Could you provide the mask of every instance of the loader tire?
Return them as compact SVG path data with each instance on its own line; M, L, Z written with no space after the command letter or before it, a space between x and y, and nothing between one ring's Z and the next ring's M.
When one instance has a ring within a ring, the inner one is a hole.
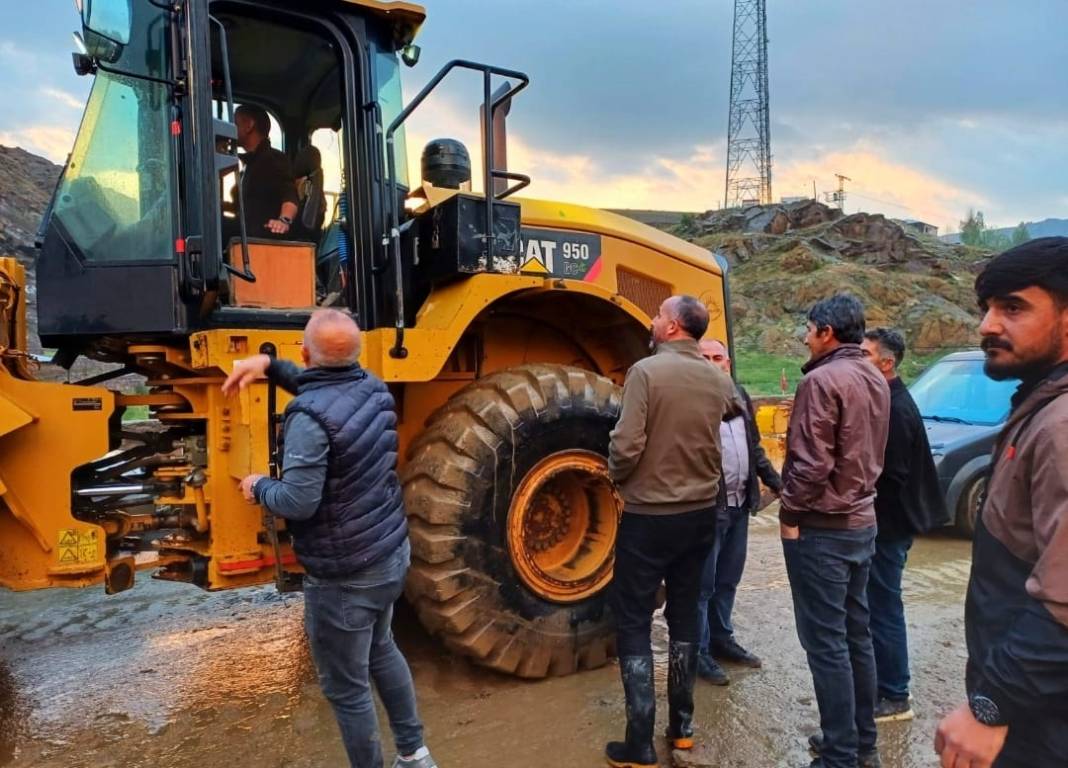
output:
M524 365L489 375L461 390L429 418L422 434L412 444L402 478L412 546L412 561L405 592L424 626L451 650L498 671L531 679L602 666L614 652L614 631L606 597L621 503L607 476L606 461L609 433L618 418L621 391L608 379L582 369L558 365Z

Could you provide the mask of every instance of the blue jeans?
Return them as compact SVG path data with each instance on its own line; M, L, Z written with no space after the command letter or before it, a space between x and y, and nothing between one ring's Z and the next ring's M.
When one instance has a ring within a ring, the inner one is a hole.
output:
M807 655L819 709L824 742L820 753L824 768L856 768L859 752L874 751L877 737L874 716L876 696L876 675L866 591L876 531L874 527L857 530L832 530L802 527L797 540L783 540L784 555L793 598L796 625L799 639Z
M305 625L321 688L334 710L350 765L354 768L380 768L384 762L370 685L372 679L388 715L398 754L410 754L423 746L423 729L417 710L413 681L406 661L394 642L391 627L394 604L401 594L410 558L410 545L406 539L390 556L353 576L342 579L320 579L307 575L304 582Z
M734 632L731 618L737 589L743 574L747 552L749 516L745 510L737 507L727 507L717 511L716 538L712 551L706 561L702 573L698 606L700 630L700 648L702 653L708 653L711 647L731 640Z
M867 592L871 615L870 623L876 663L879 696L896 700L908 699L910 678L906 623L902 597L902 578L912 541L911 537L887 539L878 536L876 540L875 554L872 560Z

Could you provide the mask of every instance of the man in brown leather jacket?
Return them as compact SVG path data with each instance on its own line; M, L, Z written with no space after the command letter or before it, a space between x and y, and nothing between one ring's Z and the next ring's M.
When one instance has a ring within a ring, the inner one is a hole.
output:
M860 347L865 329L864 309L856 298L841 293L816 304L809 312L805 341L812 354L797 390L787 438L787 456L783 467L780 517L785 559L792 593L798 637L807 654L820 713L822 737L812 744L821 751L812 768L866 768L879 765L875 729L876 674L866 592L876 533L875 487L882 470L889 425L890 394L886 380L865 358Z
M976 293L984 316L980 329L988 376L997 380L1019 378L1022 383L1012 400L1012 411L995 445L986 496L977 521L965 614L968 655L966 678L968 700L940 722L935 745L943 767L996 768L1040 768L1068 765L1068 237L1035 239L993 258L976 280Z

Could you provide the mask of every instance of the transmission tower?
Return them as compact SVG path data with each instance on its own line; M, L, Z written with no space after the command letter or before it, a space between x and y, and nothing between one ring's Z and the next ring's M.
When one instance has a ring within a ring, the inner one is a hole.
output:
M735 0L732 48L732 60L725 197L725 206L729 208L753 202L772 203L768 83L766 12L765 0Z

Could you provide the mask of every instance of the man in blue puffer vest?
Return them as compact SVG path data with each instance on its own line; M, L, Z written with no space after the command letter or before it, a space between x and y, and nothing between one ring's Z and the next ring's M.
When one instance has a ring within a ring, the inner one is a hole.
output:
M393 605L402 592L410 554L402 495L396 471L398 444L394 401L384 382L358 364L361 342L360 329L348 314L327 308L313 313L305 329L302 356L306 369L262 354L236 363L222 390L229 395L263 376L295 395L285 412L283 475L279 481L254 473L240 482L245 498L286 519L298 558L304 569L305 624L322 691L334 710L352 768L381 768L383 760L370 684L372 677L389 717L398 754L393 768L437 768L424 743L410 670L391 633Z

